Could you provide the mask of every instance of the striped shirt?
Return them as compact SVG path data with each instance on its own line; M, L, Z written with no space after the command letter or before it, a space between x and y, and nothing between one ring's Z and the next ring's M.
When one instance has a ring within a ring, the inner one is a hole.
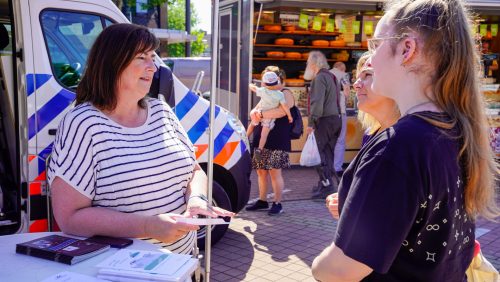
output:
M79 105L67 113L59 125L50 163L47 169L49 185L58 176L87 198L92 199L92 207L103 207L126 213L134 213L153 216L164 213L183 214L186 210L185 194L187 186L192 177L195 160L194 148L182 126L170 107L158 99L146 99L148 114L147 121L139 127L129 128L116 123L89 103ZM190 253L196 234L192 232L172 244L162 244L170 251L180 253Z

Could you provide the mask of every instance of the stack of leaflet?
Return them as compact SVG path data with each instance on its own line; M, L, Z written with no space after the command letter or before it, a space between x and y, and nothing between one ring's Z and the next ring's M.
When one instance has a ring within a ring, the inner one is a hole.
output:
M198 261L189 255L169 253L158 251L146 251L140 250L122 249L98 265L98 278L113 281L156 281L161 282L184 281L189 281L192 274L198 266Z

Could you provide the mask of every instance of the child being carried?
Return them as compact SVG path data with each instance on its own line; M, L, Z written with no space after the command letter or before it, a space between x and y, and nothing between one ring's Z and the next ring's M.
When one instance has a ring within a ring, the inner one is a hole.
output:
M259 123L255 117L258 112L261 116L262 111L280 107L284 110L288 118L289 123L294 122L289 109L287 106L283 92L279 91L282 87L278 76L273 72L265 72L262 76L262 83L263 87L258 87L254 84L250 84L249 87L252 92L255 92L258 97L261 97L261 99L255 108L250 112L251 122L247 130L247 136L251 135L255 127ZM275 125L275 119L268 118L266 119L262 118L260 122L262 126L261 135L258 148L254 152L257 161L261 161L261 153L267 141L268 135Z

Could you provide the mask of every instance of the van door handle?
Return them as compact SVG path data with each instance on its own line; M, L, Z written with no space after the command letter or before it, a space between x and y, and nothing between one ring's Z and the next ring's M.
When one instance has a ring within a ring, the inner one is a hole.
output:
M49 135L54 136L56 135L57 131L57 129L49 129L48 132Z

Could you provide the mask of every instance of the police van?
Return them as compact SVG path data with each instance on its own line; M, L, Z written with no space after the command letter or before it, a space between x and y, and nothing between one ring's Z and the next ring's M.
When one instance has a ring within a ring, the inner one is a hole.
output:
M74 106L75 92L85 67L88 53L95 39L104 28L115 23L129 22L119 9L109 0L0 0L0 235L24 232L37 232L57 230L56 224L51 216L50 201L50 189L46 181L46 161L50 156L57 127L61 119ZM214 204L235 212L240 211L248 201L250 189L249 175L251 171L249 147L244 128L239 119L223 108L216 106L214 128L214 177L213 194ZM150 94L154 96L167 85L170 91L163 91L161 97L169 102L196 148L196 157L201 166L206 170L208 159L208 143L209 102L193 93L165 68L164 63L157 57L157 64L163 70L156 74ZM220 225L212 230L212 242L219 240L227 230L227 225ZM198 236L205 237L202 230Z

